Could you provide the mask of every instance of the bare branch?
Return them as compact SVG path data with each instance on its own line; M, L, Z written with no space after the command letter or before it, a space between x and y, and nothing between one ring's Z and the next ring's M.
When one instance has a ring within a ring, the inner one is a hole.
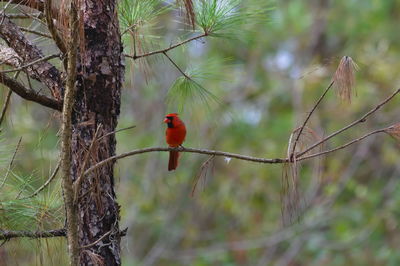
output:
M52 36L44 32L39 31L23 27L19 27L19 28L21 31L30 33L43 37L47 38L52 39Z
M6 70L0 71L0 73L9 73L23 70L35 64L45 61L55 58L60 57L60 55L58 52L57 54L53 54L36 60L29 63L25 65L21 66L18 67L18 68Z
M12 90L9 89L4 103L0 118L0 127L4 120L7 110L9 106L10 101L12 93ZM13 78L15 79L19 77L20 71L16 72L18 73L15 73Z
M8 45L10 47L18 54L23 61L27 63L40 59L44 57L42 53L35 45L30 42L15 23L13 23L5 14L0 14L0 19L2 22L0 25L0 37L4 39ZM27 73L33 78L37 79L44 83L50 90L53 96L57 99L61 99L63 88L60 74L57 68L48 62L40 61L27 69Z
M207 33L203 33L199 35L185 40L183 41L170 46L170 47L159 50L154 51L139 55L128 55L126 54L125 56L133 59L134 60L141 58L158 54L165 53L171 50L190 42L208 36L208 34Z
M149 148L139 149L113 156L106 159L94 165L85 171L84 175L85 175L106 164L123 158L145 153L152 152L167 152L175 150L181 152L185 152L203 154L232 158L260 163L269 164L279 164L288 162L288 159L284 158L269 159L265 158L260 158L232 153L220 151L209 150L203 149L199 149L180 147L175 148L167 147L155 147Z
M97 139L100 140L110 135L123 131L131 129L137 127L134 125L132 126L131 126L124 128L119 129L108 133L104 135Z
M337 131L331 134L324 138L320 141L312 145L308 148L302 152L297 155L298 158L303 155L310 151L321 144L341 133L351 128L360 123L361 123L365 122L367 117L368 117L377 111L383 106L389 102L392 99L400 92L400 88L399 88L388 97L372 109L357 120Z
M13 19L31 19L32 17L37 18L41 18L43 17L43 13L26 14L22 14L18 13L12 14L8 13L7 16L8 18Z
M193 81L194 83L193 79L188 76L174 61L168 56L167 52L163 52L163 53L167 58L178 70L183 76L189 80Z
M7 76L6 74L0 73L0 82L7 86L10 89L18 95L26 100L31 101L38 103L42 105L58 111L61 111L61 102L58 101L45 95L39 94L32 90L27 88L23 85L17 81Z
M314 112L328 92L334 83L334 81L332 81L321 96L308 114L305 120L300 128L299 133L298 133L296 138L290 155L287 155L292 157L293 156L298 142L304 129L304 128Z
M11 97L12 93L12 90L9 89L3 106L0 118L0 127L3 121L4 121L5 115L7 111Z
M8 240L14 238L26 237L29 238L40 238L61 237L65 237L66 233L65 229L59 229L44 231L35 231L37 232L29 231L17 231L1 230L0 228L0 240Z
M361 137L358 138L351 141L336 148L328 150L313 154L302 157L296 160L298 160L298 161L310 159L316 157L337 151L343 149L364 139L372 135L384 132L389 128L385 128L383 129L379 129L366 134Z

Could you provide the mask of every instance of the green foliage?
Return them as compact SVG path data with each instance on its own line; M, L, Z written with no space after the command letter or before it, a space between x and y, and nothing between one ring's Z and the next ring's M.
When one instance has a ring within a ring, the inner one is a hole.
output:
M131 29L133 32L142 27L147 26L153 22L157 17L165 12L169 9L169 6L163 4L163 1L157 0L121 0L118 5L119 9L119 14L121 23L123 27L122 30Z
M178 112L182 112L186 109L201 108L205 108L210 110L212 104L219 104L221 103L217 96L200 84L206 81L223 79L222 74L219 72L221 63L216 60L209 60L194 67L189 67L185 72L185 76L178 77L168 91L167 102L171 107L177 108Z
M206 33L211 36L218 37L232 38L233 37L240 34L239 27L244 24L253 24L261 18L265 18L267 9L266 10L265 4L260 4L255 8L250 7L240 0L203 0L199 1L195 1L196 22L202 29Z

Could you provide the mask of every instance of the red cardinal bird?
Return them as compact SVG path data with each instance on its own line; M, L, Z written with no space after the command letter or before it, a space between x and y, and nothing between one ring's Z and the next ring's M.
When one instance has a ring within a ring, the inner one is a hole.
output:
M186 129L185 125L181 119L179 118L177 113L172 113L165 116L164 122L168 126L166 130L166 140L167 144L171 147L178 147L184 142L186 134ZM177 151L170 151L168 169L169 171L174 170L177 168L178 164L179 152Z

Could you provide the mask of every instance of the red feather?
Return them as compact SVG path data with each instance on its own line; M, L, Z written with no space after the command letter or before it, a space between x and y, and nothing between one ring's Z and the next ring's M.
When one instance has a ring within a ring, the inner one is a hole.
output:
M177 116L179 115L175 113L171 113L171 114L166 115L164 121L167 125L168 126L166 132L166 141L170 148L171 147L178 147L184 142L186 134L186 129L185 125L182 120ZM168 168L169 171L174 170L178 167L179 152L175 151L170 151L169 163Z

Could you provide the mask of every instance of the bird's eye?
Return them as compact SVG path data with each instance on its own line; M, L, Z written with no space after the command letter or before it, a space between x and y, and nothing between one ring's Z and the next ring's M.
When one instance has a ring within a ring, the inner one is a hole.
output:
M173 118L174 117L169 116L165 117L172 122Z

